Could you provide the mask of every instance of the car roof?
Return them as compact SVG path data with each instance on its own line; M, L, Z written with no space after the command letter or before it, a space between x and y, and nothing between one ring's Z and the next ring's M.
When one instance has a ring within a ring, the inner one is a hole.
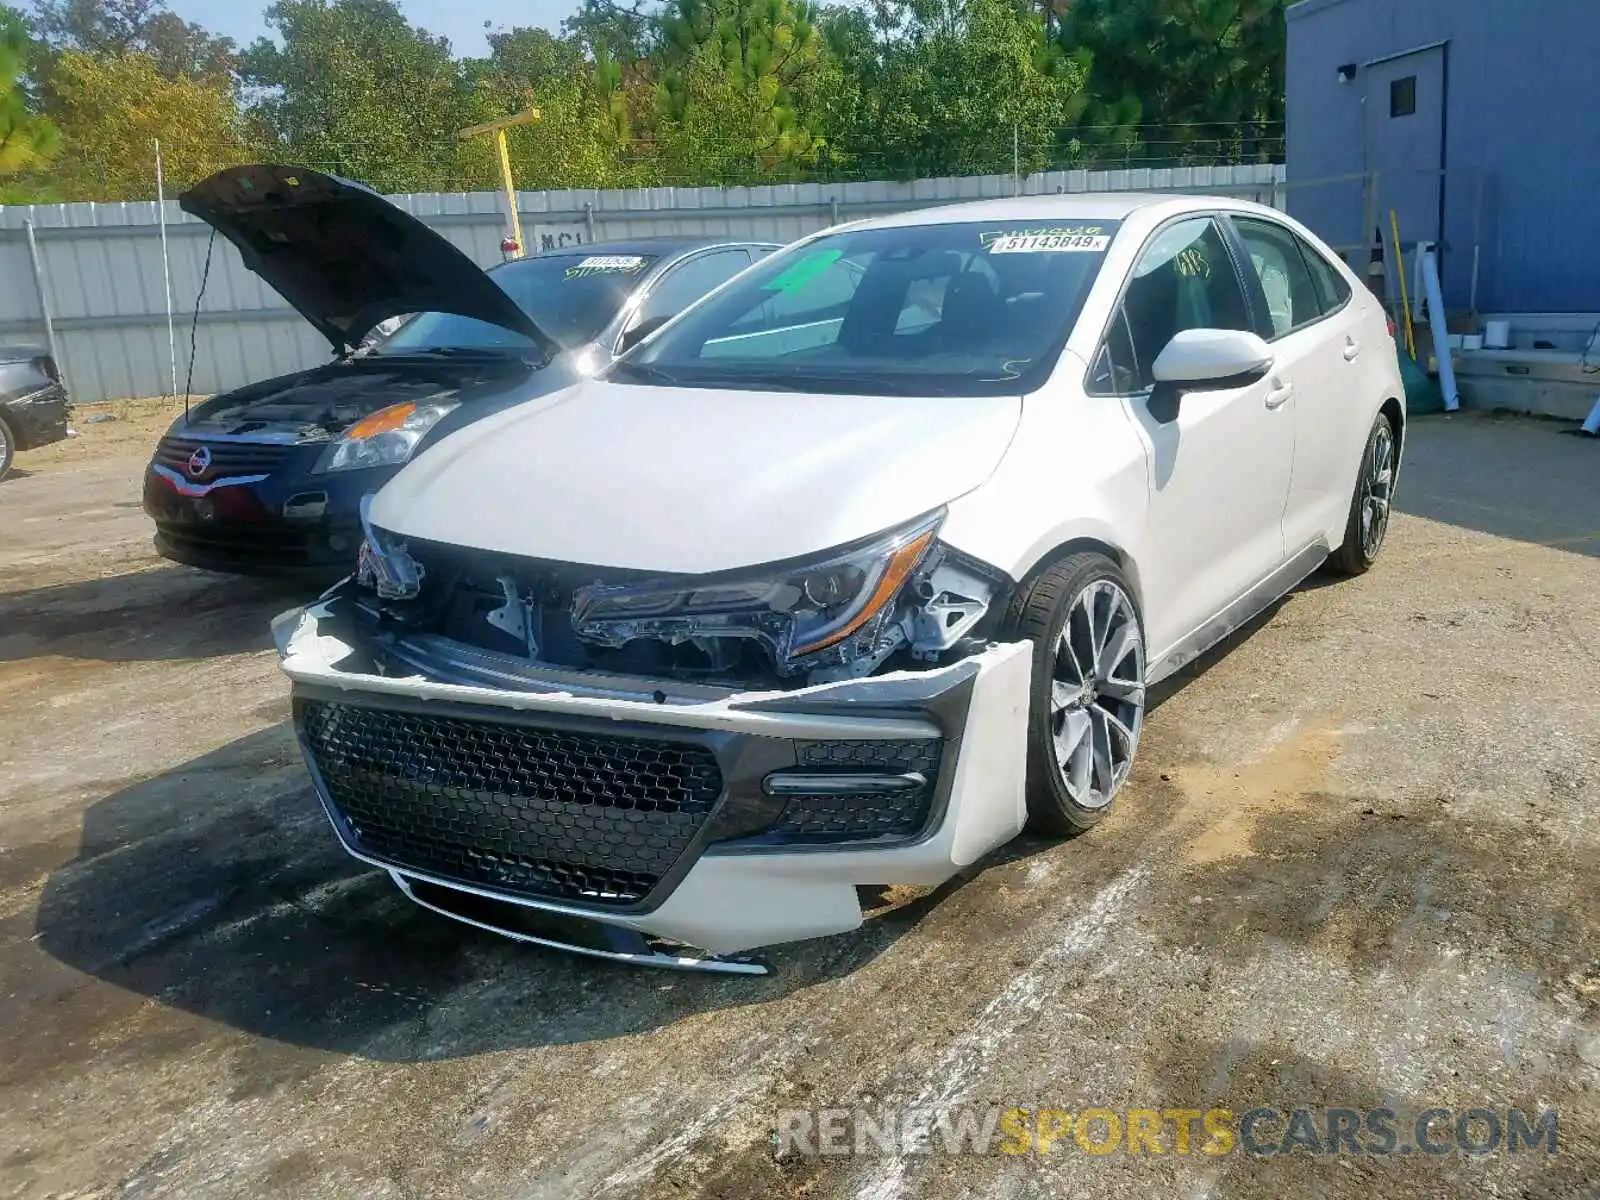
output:
M853 229L884 228L991 220L1092 220L1121 221L1142 210L1163 207L1176 214L1189 209L1210 211L1220 208L1250 211L1261 207L1244 201L1214 196L1172 193L1098 192L1017 197L945 204L852 223Z
M526 255L526 259L576 255L610 255L627 254L662 257L703 248L726 245L765 245L776 246L781 243L768 240L730 235L698 235L694 236L670 236L587 242Z

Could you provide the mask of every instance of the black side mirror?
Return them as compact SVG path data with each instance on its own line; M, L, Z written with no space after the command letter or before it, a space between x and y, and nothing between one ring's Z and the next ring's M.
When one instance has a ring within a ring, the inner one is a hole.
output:
M1183 393L1183 389L1175 383L1159 381L1154 384L1146 406L1153 420L1160 424L1168 424L1177 420Z
M625 353L630 349L670 320L672 315L662 315L653 317L641 322L624 333L620 342L621 352Z

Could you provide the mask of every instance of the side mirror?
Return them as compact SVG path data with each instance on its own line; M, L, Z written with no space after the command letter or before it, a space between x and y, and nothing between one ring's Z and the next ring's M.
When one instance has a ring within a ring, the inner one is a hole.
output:
M1181 398L1185 391L1225 390L1247 386L1264 378L1274 363L1274 354L1270 346L1256 334L1246 331L1211 329L1189 329L1177 333L1156 359L1152 367L1155 384L1149 409L1158 421L1167 422L1176 419Z
M620 346L620 352L625 353L665 324L671 319L671 315L662 315L647 319L627 330L622 336Z

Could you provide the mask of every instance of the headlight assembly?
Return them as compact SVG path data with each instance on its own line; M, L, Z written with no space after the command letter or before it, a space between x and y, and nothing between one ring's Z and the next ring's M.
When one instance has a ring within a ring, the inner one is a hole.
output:
M678 643L710 637L749 637L766 645L780 674L788 675L811 669L826 657L850 657L845 652L853 639L871 645L893 608L896 597L928 554L944 515L942 511L867 541L806 561L732 575L690 580L664 580L628 586L597 585L580 589L574 597L573 622L578 636L593 643L617 647L637 638L653 638Z
M317 473L402 464L408 460L425 434L458 405L453 402L418 405L408 402L380 409L355 424L333 443L317 462L313 472Z

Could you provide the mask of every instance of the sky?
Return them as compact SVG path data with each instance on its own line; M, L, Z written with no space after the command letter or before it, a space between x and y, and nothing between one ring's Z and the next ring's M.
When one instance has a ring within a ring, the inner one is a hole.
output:
M488 50L485 32L485 21L496 27L541 26L556 32L561 21L577 9L576 0L400 0L400 6L412 24L448 37L456 56L487 56ZM260 15L271 0L168 0L168 7L183 18L246 45L266 31Z

